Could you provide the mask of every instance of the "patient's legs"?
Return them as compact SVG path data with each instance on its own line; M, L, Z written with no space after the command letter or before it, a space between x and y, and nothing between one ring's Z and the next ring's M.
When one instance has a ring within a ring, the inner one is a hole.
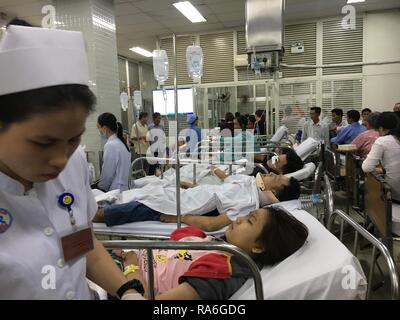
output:
M139 202L133 201L128 203L112 205L103 209L99 209L97 213L93 222L105 222L107 226L119 225L132 222L147 221L160 221L160 212L154 210Z

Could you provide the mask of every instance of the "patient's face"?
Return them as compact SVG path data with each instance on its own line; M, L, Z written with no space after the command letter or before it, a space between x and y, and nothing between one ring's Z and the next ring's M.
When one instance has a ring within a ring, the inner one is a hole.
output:
M289 184L289 178L283 175L279 175L272 173L268 174L266 174L262 175L266 190L272 191L275 195L280 192L283 188L284 186L288 186Z
M226 230L225 235L228 242L244 250L250 255L255 253L259 253L262 248L258 245L257 241L262 231L264 226L268 220L268 213L266 209L259 209L252 212L246 216L238 217L235 221L231 223L228 229Z
M272 160L268 160L267 165L270 169L271 168L277 172L282 173L287 163L287 158L286 154L280 154L278 157L278 161L274 163L273 162Z

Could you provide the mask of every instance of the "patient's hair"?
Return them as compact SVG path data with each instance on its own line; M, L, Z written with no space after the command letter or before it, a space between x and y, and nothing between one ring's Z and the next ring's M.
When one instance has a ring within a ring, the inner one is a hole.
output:
M280 208L268 207L267 210L268 217L266 222L258 239L259 243L263 245L264 251L261 253L253 255L253 259L258 262L261 262L264 266L273 265L284 260L301 248L307 239L308 235L308 230L306 226L295 218L290 214Z
M276 197L280 202L298 199L300 196L300 185L298 180L292 177L291 177L289 181L289 185L283 187L283 188L276 196Z
M292 173L302 169L304 165L304 163L302 160L294 150L289 148L284 148L282 151L283 154L286 154L287 159L287 163L283 168L282 173L285 174Z

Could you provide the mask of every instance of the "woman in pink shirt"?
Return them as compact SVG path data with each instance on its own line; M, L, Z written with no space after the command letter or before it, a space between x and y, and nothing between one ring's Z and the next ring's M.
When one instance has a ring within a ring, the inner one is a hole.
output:
M374 112L369 114L366 122L367 130L356 137L351 143L357 146L357 155L361 158L366 158L370 151L372 146L377 138L379 137L379 133L376 129L376 123L380 113L378 112Z

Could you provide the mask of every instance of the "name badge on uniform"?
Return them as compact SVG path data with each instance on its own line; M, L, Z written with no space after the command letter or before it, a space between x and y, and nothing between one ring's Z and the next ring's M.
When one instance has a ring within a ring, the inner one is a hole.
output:
M92 232L91 228L86 228L73 233L72 233L61 238L61 242L65 261L68 262L71 260L84 255L94 249L94 245L92 236Z
M70 223L74 230L75 231L62 237L61 240L62 250L63 248L64 261L69 262L69 261L86 254L90 251L94 249L94 244L92 234L92 229L88 227L80 230L77 227L75 218L73 214L72 206L75 200L75 199L72 193L65 192L60 197L59 195L58 204L68 212L70 219Z

